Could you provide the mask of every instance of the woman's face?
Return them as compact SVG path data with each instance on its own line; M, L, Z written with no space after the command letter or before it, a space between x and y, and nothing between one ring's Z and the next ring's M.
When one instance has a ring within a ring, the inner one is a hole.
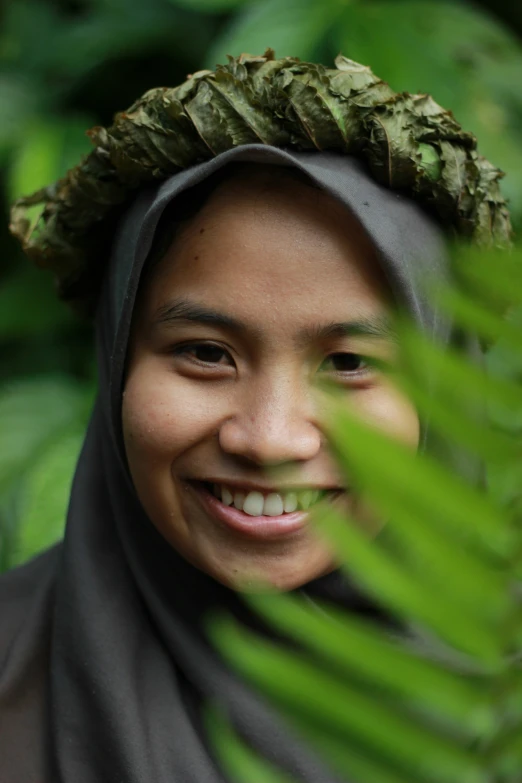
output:
M128 462L137 494L149 518L168 542L195 566L228 586L245 588L250 580L262 580L281 590L291 590L337 567L335 555L307 522L306 504L315 498L311 491L328 490L334 503L347 506L364 525L370 522L363 503L349 492L335 496L343 487L340 473L328 450L321 424L321 380L334 379L351 405L360 415L416 449L420 427L415 410L383 374L365 364L364 356L393 360L397 346L385 328L392 304L371 244L356 220L332 197L271 168L224 180L194 219L184 226L142 290L134 318L123 401L123 431Z

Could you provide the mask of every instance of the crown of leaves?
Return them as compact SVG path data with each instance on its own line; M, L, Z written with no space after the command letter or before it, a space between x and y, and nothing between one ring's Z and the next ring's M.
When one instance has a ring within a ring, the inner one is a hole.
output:
M11 231L20 241L26 254L39 266L55 273L59 295L84 312L92 311L115 222L132 193L142 185L167 178L178 171L236 146L255 142L302 150L334 150L363 158L377 182L406 192L436 214L450 229L480 246L509 246L511 233L510 216L498 184L504 174L478 153L475 135L463 130L452 115L426 94L396 93L367 67L339 55L334 69L288 57L277 60L270 49L262 56L241 55L212 70L197 71L178 87L150 89L127 110L117 114L110 128L95 127L87 132L96 148L59 181L15 202L11 211Z

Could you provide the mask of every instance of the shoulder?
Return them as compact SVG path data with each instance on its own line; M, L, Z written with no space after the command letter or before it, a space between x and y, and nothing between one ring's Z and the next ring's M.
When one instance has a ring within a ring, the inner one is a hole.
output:
M58 562L62 544L57 544L31 559L26 563L0 575L0 606L5 602L23 605L31 601L34 594L48 578L50 574L54 575Z
M25 564L0 576L0 781L51 781L55 777L50 774L51 764L48 749L50 652L56 576L58 567L61 546L57 545Z
M7 657L18 646L17 642L22 636L27 643L31 637L39 636L50 619L54 594L54 588L61 545L56 545L25 564L5 573L0 576L0 672Z

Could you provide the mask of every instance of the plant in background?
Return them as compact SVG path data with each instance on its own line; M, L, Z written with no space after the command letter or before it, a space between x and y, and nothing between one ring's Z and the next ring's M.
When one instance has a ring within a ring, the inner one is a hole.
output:
M519 783L522 775L522 615L521 609L522 541L522 253L479 252L468 247L456 253L459 282L438 293L440 302L464 334L477 336L491 345L487 371L460 349L443 350L403 321L398 326L403 362L394 377L410 395L420 413L447 448L445 453L417 455L353 417L344 403L334 403L327 425L331 444L349 485L369 495L387 524L374 541L353 521L330 508L317 507L312 519L335 546L348 576L386 611L395 625L372 622L323 602L312 605L301 597L264 593L246 599L281 636L298 644L300 650L262 638L227 618L211 619L208 626L224 656L277 707L290 726L329 763L337 778L362 783ZM208 714L209 731L228 774L238 783L286 783L291 778L262 761L236 736L218 707Z
M92 404L93 391L91 387L67 377L57 375L15 381L5 385L0 395L0 572L15 567L62 538L69 493L75 465L82 443L89 410Z

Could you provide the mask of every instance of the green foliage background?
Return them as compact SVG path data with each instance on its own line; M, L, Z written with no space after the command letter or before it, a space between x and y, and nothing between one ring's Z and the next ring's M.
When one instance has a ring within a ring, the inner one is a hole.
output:
M379 500L393 512L392 540L370 544L346 520L322 519L353 576L395 616L410 624L419 635L405 640L390 638L353 617L311 612L287 596L251 598L254 608L305 649L300 657L251 637L227 617L214 624L215 641L244 676L250 679L339 774L363 783L518 783L522 766L520 648L522 637L520 605L520 469L522 280L518 250L516 272L500 274L501 258L488 261L486 278L481 277L482 309L455 295L447 306L462 324L490 340L501 338L489 355L491 428L480 427L466 414L484 390L467 367L406 333L404 343L412 361L403 381L421 411L428 407L435 430L487 461L487 490L480 493L420 459L405 467L408 457L378 435L362 431L354 442L355 421L337 419L339 455L348 475L358 468L361 485L380 471ZM179 84L188 74L242 52L261 53L270 45L278 56L290 55L331 65L337 52L369 65L396 90L430 92L479 138L481 152L506 171L505 190L510 199L515 229L522 226L522 5L507 0L484 0L473 4L456 0L47 0L6 0L0 31L0 192L4 218L0 228L0 571L19 564L61 536L71 478L95 391L96 378L91 327L75 319L54 297L52 279L28 265L7 232L7 207L12 199L53 181L90 148L84 129L109 120L151 86ZM243 783L290 783L290 777L261 759L235 735L223 705L217 705L207 724L231 779ZM425 378L434 367L441 376L440 392L429 402L422 395ZM507 323L491 316L495 296L517 307ZM349 445L367 443L367 453L349 454Z
M458 0L146 0L7 0L3 7L0 36L0 195L3 217L0 234L0 571L22 561L61 536L71 476L96 385L91 326L76 320L54 297L52 279L28 265L6 230L8 202L56 179L90 147L84 129L98 123L108 124L114 112L128 106L140 94L152 86L178 84L191 72L223 62L227 54L261 53L270 45L278 56L290 55L331 65L337 52L369 65L396 90L431 92L439 103L453 110L460 123L479 137L481 152L506 171L505 192L510 197L515 227L522 224L522 92L519 86L522 69L522 12L517 4L501 0L471 4Z

